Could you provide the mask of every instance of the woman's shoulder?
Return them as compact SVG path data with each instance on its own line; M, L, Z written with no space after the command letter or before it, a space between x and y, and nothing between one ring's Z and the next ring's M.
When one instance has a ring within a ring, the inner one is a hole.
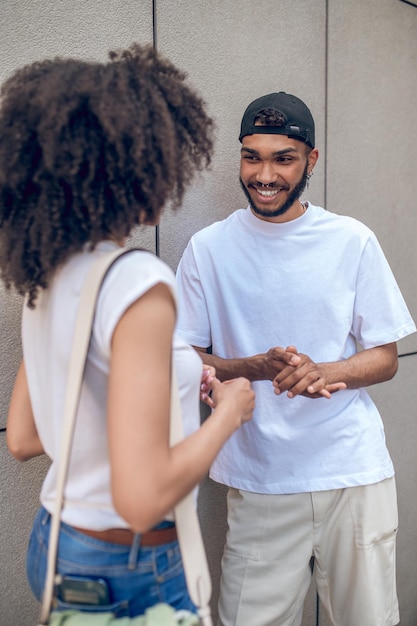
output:
M162 278L174 282L174 273L170 267L152 252L142 249L136 248L132 248L118 259L114 265L116 270L118 265L120 262L119 268L120 272L128 272L134 269L137 277L153 274Z
M114 297L122 301L135 299L141 296L158 283L166 283L175 293L175 277L173 272L169 266L154 254L145 250L133 249L128 253L123 255L117 259L108 272L102 286L102 293L105 298L110 297L114 302Z
M133 250L127 254L122 255L111 267L106 276L101 287L96 309L94 332L95 337L109 347L113 331L125 311L136 301L156 285L162 283L168 286L176 302L175 291L175 278L171 269L160 259L150 252L139 250Z

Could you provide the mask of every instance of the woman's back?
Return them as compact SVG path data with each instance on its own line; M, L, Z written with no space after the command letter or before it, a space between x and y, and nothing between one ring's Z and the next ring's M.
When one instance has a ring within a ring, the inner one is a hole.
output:
M135 251L121 257L110 270L102 286L98 301L80 400L62 518L65 522L74 526L101 530L106 528L129 527L114 509L110 489L110 472L107 425L107 400L112 336L118 321L128 307L147 290L161 281L174 290L174 277L170 268L152 254L144 251ZM82 284L89 269L96 257L117 248L112 242L102 242L93 253L86 251L73 257L56 275L49 289L43 294L34 310L24 308L22 326L22 338L27 377L37 430L52 463L42 489L41 502L45 508L52 511L56 478L56 461L59 457L63 409L73 331ZM199 387L202 371L202 363L195 351L175 337L173 346L184 419L184 430L187 436L199 427L198 415Z

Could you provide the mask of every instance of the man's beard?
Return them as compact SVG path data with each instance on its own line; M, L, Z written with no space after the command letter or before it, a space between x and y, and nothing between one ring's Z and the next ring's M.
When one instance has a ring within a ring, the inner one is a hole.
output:
M254 202L248 190L240 177L240 182L241 186L245 194L254 213L262 217L271 218L280 216L286 213L299 198L303 192L306 186L308 178L308 164L307 162L302 177L300 181L289 194L285 202L281 207L271 211L267 209L264 209L254 204ZM274 189L273 185L271 185L270 189Z

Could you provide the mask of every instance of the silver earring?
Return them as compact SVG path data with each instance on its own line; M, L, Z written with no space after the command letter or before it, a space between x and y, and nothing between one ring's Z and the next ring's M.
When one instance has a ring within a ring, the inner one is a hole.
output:
M307 173L307 190L309 187L309 182L313 174L313 170L311 170L311 171Z

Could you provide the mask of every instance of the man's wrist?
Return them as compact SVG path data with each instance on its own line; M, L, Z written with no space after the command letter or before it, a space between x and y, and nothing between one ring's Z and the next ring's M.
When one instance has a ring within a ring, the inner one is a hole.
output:
M247 358L246 361L247 374L246 376L251 382L255 381L264 380L272 380L268 365L267 356L264 352L263 354L257 354Z

